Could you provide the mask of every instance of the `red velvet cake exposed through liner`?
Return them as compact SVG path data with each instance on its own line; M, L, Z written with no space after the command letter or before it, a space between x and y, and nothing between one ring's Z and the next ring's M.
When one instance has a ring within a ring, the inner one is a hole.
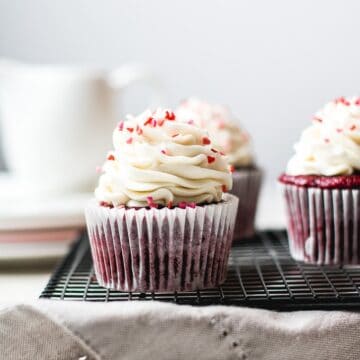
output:
M239 203L234 232L234 239L235 241L239 239L249 237L253 235L255 231L255 219L259 194L260 192L262 177L262 171L259 169L244 169L242 170L235 170L233 173L233 186L230 192L231 193L239 198Z
M169 291L192 290L215 287L225 281L227 269L227 263L232 242L236 209L238 202L236 198L230 195L226 195L226 200L221 203L184 209L177 208L147 209L129 209L107 208L93 202L86 210L87 224L95 271L99 284L105 287L125 291L157 291L164 292Z
M358 185L350 188L350 184L360 184L360 175L326 177L322 176L293 176L283 175L278 179L281 183L286 206L287 224L290 251L292 256L297 260L319 265L327 264L331 265L352 264L360 264L360 189Z

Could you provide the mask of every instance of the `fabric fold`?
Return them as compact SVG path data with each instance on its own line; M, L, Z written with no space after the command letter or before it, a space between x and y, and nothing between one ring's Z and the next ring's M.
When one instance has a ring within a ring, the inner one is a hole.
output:
M68 360L72 359L81 360L100 360L100 357L84 343L84 341L62 325L58 323L45 314L38 310L36 306L22 305L18 305L4 310L0 312L0 358L3 360L43 360ZM41 305L37 306L41 308Z

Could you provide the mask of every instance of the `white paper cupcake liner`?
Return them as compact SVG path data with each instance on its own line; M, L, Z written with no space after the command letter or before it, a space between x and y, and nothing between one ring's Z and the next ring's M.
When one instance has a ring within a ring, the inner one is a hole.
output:
M282 190L286 205L289 242L290 251L293 258L297 260L319 265L324 264L332 265L339 264L360 264L360 190L354 189L333 189L305 188L294 185L289 185L281 184Z
M255 231L255 219L259 194L261 186L262 176L262 171L258 169L244 170L236 170L233 174L233 187L230 193L238 197L239 199L238 211L234 233L234 240L252 236Z
M225 281L229 254L232 242L235 219L238 202L237 198L226 193L221 203L183 209L179 208L144 209L106 208L93 201L88 206L85 212L96 277L100 285L112 289L127 291L157 291L164 292L171 291L192 290L215 287Z

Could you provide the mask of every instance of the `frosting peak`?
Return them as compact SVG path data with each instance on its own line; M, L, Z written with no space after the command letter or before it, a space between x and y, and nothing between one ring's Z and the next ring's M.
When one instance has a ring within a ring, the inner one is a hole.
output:
M164 206L183 206L183 204L196 204L217 202L221 200L223 191L231 190L232 184L232 179L227 161L214 146L211 142L206 131L192 124L185 123L177 120L177 115L170 110L158 109L154 112L148 110L136 117L128 116L126 121L121 121L113 133L114 151L110 152L104 166L95 195L98 200L115 206L124 205L129 207Z
M227 154L229 163L236 167L247 166L253 164L253 157L250 139L247 133L237 125L232 114L227 107L221 105L208 103L194 98L190 98L182 103L176 111L178 116L183 121L193 121L201 127L207 130L217 147Z
M302 134L300 140L295 146L295 154L290 160L287 167L287 173L290 175L323 175L327 176L344 175L348 175L360 170L360 98L356 97L349 98L341 97L327 104L319 111L314 115L312 125L305 129Z

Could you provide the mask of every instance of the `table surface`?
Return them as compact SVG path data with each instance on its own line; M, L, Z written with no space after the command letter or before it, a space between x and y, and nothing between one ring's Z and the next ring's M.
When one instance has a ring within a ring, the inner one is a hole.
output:
M19 263L15 262L9 263L0 263L0 303L17 303L25 301L30 301L38 298L41 292L45 286L57 261L53 259L40 262L36 264L30 263ZM279 192L273 187L266 185L262 192L259 203L257 218L257 229L263 229L270 228L274 229L279 228L283 228L285 223L284 214L281 198Z

